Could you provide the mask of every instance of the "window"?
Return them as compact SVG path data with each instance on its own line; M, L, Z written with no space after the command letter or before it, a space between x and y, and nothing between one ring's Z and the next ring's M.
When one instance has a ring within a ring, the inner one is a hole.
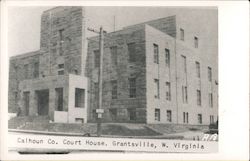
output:
M64 75L64 64L58 64L58 70L59 68L58 75Z
M183 112L183 123L188 123L189 121L189 119L188 112Z
M24 67L24 76L26 80L28 77L28 64L25 64Z
M64 70L60 70L59 72L58 70L58 75L64 75Z
M37 61L35 64L34 62L34 67L33 76L34 78L38 78L39 76L39 63Z
M211 67L208 67L208 79L211 83L212 79L212 71Z
M212 115L210 115L210 124L213 124L214 122L214 116Z
M198 123L201 124L202 124L202 114L198 114Z
M99 50L95 50L94 53L94 66L97 68L101 67L100 66L100 54Z
M159 64L159 48L157 44L153 44L154 48L154 63Z
M159 80L158 79L154 79L155 85L155 98L158 98L159 100L160 96L159 85Z
M58 64L58 68L61 69L65 68L64 67L64 64Z
M180 31L180 40L183 40L184 42L184 29L181 28Z
M172 122L172 114L171 110L167 110L167 122Z
M129 97L132 98L136 98L136 78L129 78Z
M80 124L84 123L84 118L75 118L75 123L82 123Z
M160 109L155 109L155 119L156 121L160 121Z
M112 99L117 99L117 80L113 80L111 81L112 93Z
M196 61L196 74L199 79L200 77L200 63Z
M211 93L209 93L209 107L213 107L213 94Z
M61 29L57 32L59 32L59 40L60 42L64 40L64 29Z
M134 108L128 108L127 111L128 109L129 117L130 121L135 121L136 119L136 109Z
M170 82L166 82L166 100L170 101L171 99L171 86Z
M56 93L56 107L57 111L63 111L63 88L57 88L55 89Z
M136 50L135 46L136 48L135 43L131 43L127 44L128 46L128 50L129 62L135 62L136 60Z
M170 67L170 53L169 49L165 49L165 62L167 67Z
M188 97L187 86L182 86L182 97L183 103L187 103L188 101Z
M201 91L199 90L197 90L197 105L201 106Z
M62 55L63 53L63 49L62 48L64 41L64 29L60 29L62 30L59 30L59 55Z
M194 37L194 47L197 48L198 48L198 37Z
M118 59L117 50L117 46L112 46L114 47L110 47L111 55L112 64L115 65L117 65L118 61L117 57Z
M79 107L84 108L85 106L84 107L85 101L85 90L84 89L76 88L75 89L75 107Z
M183 56L182 54L182 65L184 73L187 73L187 69L186 60L186 56Z

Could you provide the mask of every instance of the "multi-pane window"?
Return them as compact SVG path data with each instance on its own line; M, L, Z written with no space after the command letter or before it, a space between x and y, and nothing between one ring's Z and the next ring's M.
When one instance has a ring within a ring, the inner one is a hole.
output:
M197 48L198 48L198 42L199 44L198 40L198 37L194 37L194 47Z
M111 56L111 60L113 65L117 65L118 61L117 57L118 59L117 50L117 46L114 46L110 47Z
M165 62L167 67L170 67L170 53L169 49L165 49Z
M111 82L112 92L111 90L112 95L112 99L117 99L117 80L112 80Z
M189 121L189 117L188 112L183 112L183 123L188 123Z
M182 60L182 65L184 73L187 73L187 67L186 60L186 56L182 55L181 54Z
M28 64L25 64L24 67L24 76L26 80L28 77Z
M208 67L208 79L211 83L212 79L212 71L211 67Z
M171 86L170 82L166 82L166 100L170 101L171 99Z
M85 106L85 89L75 88L75 107L82 108L86 107Z
M39 63L37 61L35 64L34 62L34 67L33 76L34 78L38 78L39 76Z
M156 121L160 121L160 109L155 109L155 119Z
M188 97L187 86L182 86L182 97L183 103L187 103L188 101Z
M135 62L136 60L136 47L135 43L129 43L128 45L127 43L128 49L129 62Z
M159 64L159 48L157 44L153 44L154 50L154 63Z
M95 50L94 53L94 66L97 68L101 67L100 66L100 54L99 50Z
M211 93L209 93L209 107L213 107L213 94Z
M167 122L172 122L172 114L171 110L167 110Z
M198 123L201 124L202 124L202 114L198 114Z
M129 78L129 97L132 98L136 98L136 78Z
M63 88L57 88L55 89L56 93L56 107L57 111L63 111Z
M197 105L201 106L201 91L199 90L195 91L197 92Z
M180 31L180 40L183 40L184 42L184 29L181 28Z
M213 124L214 122L214 116L212 115L210 115L210 124Z
M199 79L200 77L200 63L196 61L195 63L196 65L196 74Z
M159 84L159 79L154 79L155 87L155 98L160 98Z

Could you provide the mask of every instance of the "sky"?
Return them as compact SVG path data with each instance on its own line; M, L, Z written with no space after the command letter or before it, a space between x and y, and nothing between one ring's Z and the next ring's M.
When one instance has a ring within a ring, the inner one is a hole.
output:
M126 26L132 25L151 20L174 15L178 15L181 17L189 17L186 21L193 19L190 23L190 30L194 30L199 33L200 32L207 31L201 34L208 40L212 40L214 42L212 39L217 40L217 13L215 9L197 8L185 8L177 7L179 8L161 7L86 7L86 20L91 28L95 28L97 29L101 26L108 32L114 31L114 27L115 25L115 30L119 30ZM36 7L32 6L26 7L17 7L13 6L8 8L8 48L9 56L13 56L22 54L28 52L39 50L40 46L40 23L41 15L44 11L54 7L49 6L47 7ZM85 35L90 36L94 35L89 32Z

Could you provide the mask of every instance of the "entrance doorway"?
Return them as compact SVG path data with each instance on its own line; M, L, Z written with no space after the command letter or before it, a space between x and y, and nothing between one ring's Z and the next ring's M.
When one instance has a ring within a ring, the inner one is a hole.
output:
M49 91L47 88L46 90L42 90L36 91L37 101L38 115L48 115L49 105Z

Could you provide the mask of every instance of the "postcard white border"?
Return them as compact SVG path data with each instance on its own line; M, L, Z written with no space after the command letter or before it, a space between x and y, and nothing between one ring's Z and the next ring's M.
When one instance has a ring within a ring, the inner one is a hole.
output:
M90 160L134 160L138 159L149 160L171 160L176 159L195 160L199 159L210 160L217 159L233 160L237 159L248 160L249 146L249 19L249 3L245 1L236 2L236 1L188 1L7 1L1 1L1 8L1 37L1 79L1 125L1 159L19 159L25 160L29 159L44 160ZM178 154L134 153L128 153L124 154L116 153L90 153L66 155L29 155L24 156L8 154L7 147L8 142L7 129L7 109L8 71L7 38L6 28L8 27L6 21L7 6L56 6L61 5L107 6L218 6L219 28L219 121L220 134L219 139L219 152L212 154Z

